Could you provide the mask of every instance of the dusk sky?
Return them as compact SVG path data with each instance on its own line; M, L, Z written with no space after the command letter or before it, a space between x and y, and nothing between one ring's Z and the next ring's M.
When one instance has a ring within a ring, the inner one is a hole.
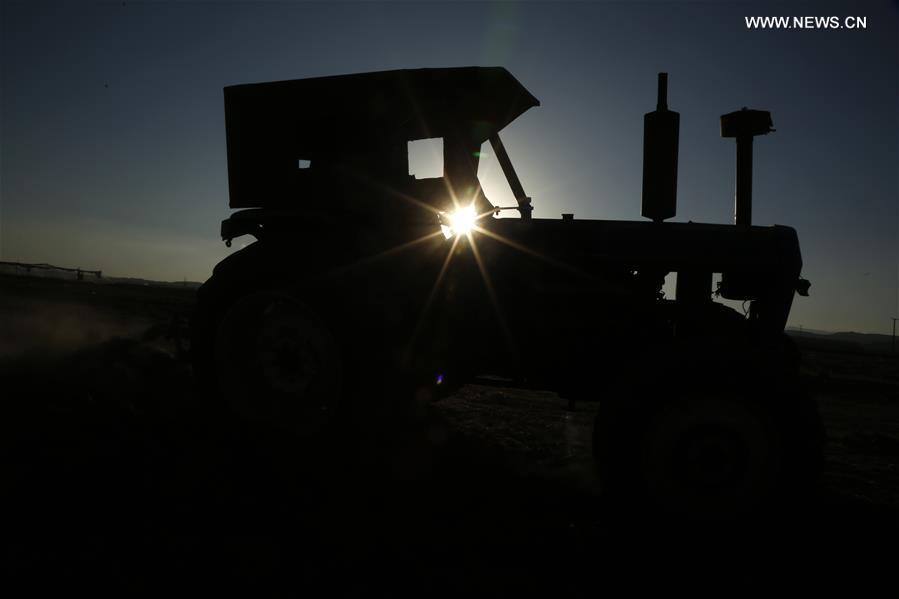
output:
M159 280L205 280L228 250L218 237L219 222L229 214L222 87L227 85L389 69L480 65L507 67L541 102L501 133L538 218L572 212L579 218L640 220L643 114L655 108L656 73L669 72L669 106L681 113L678 212L675 221L732 223L735 142L720 138L718 116L744 106L771 111L777 133L755 139L753 224L786 224L798 229L811 297L796 299L790 325L815 329L889 333L891 316L899 316L899 15L896 2L563 2L108 2L2 2L0 32L0 260L49 263ZM748 30L744 16L866 16L866 30ZM504 187L489 163L484 165L488 198L499 205L514 202Z

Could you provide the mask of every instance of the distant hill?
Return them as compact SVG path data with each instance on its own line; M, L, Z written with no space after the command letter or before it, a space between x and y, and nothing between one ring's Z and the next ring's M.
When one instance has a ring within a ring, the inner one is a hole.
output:
M786 332L795 340L800 347L811 350L860 352L869 353L887 353L891 352L892 339L891 335L847 332L826 333L828 332L801 330L789 328Z
M172 287L196 289L203 284L199 282L189 281L178 281L172 282L148 280L140 278L116 277L105 277L96 282L103 282L117 284L142 285L160 287Z
M174 282L147 280L142 278L122 277L113 277L103 276L100 271L56 266L48 264L30 264L7 262L0 262L0 274L64 280L77 280L80 269L83 282L106 285L111 284L121 284L159 287L198 288L202 283L190 281L178 281Z

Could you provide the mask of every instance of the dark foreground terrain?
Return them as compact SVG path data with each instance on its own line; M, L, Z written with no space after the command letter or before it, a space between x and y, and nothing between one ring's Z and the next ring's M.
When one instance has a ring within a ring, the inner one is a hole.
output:
M469 385L453 396L383 422L347 423L325 442L303 444L249 427L197 399L181 339L195 292L187 289L68 282L0 276L0 449L4 579L25 581L23 595L42 595L46 585L141 594L334 595L596 595L620 582L635 590L648 585L697 584L719 574L727 581L717 588L723 596L759 580L790 575L799 590L846 575L859 585L893 569L899 530L899 367L890 356L809 349L805 354L805 382L819 400L828 438L823 479L817 496L801 509L754 521L704 527L657 520L637 511L611 511L593 475L589 446L594 404L578 404L574 410L552 393Z

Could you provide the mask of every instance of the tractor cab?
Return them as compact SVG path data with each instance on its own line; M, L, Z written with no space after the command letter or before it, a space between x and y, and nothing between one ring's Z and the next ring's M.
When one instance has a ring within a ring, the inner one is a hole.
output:
M288 213L311 222L340 222L344 224L393 229L401 223L435 223L438 213L451 211L462 199L482 213L493 208L483 196L477 176L481 144L492 139L499 145L498 131L539 102L504 68L469 68L403 70L225 87L228 170L231 208L253 210L248 213L238 212L223 223L223 237L228 241L241 234L262 232L267 217ZM409 172L409 142L436 138L441 140L443 176L420 180Z

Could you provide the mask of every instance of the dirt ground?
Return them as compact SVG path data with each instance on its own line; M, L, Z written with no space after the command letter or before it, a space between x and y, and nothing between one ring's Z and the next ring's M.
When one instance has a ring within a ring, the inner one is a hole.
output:
M3 568L29 579L36 589L45 583L104 585L155 595L177 583L180 590L251 589L253 594L291 595L323 585L335 594L498 595L585 595L638 566L645 572L626 579L639 586L650 563L717 563L737 576L758 577L762 562L796 569L796 555L813 555L816 569L832 559L844 563L863 554L891 555L899 530L899 363L891 356L805 352L803 372L806 384L818 400L827 435L825 467L818 497L801 513L786 520L699 531L608 511L593 471L590 442L595 403L570 404L552 393L471 384L452 396L425 407L412 426L374 435L353 427L313 447L256 430L196 401L191 371L180 341L194 291L0 277L0 458L4 503ZM704 553L684 553L685 546L704 546Z

